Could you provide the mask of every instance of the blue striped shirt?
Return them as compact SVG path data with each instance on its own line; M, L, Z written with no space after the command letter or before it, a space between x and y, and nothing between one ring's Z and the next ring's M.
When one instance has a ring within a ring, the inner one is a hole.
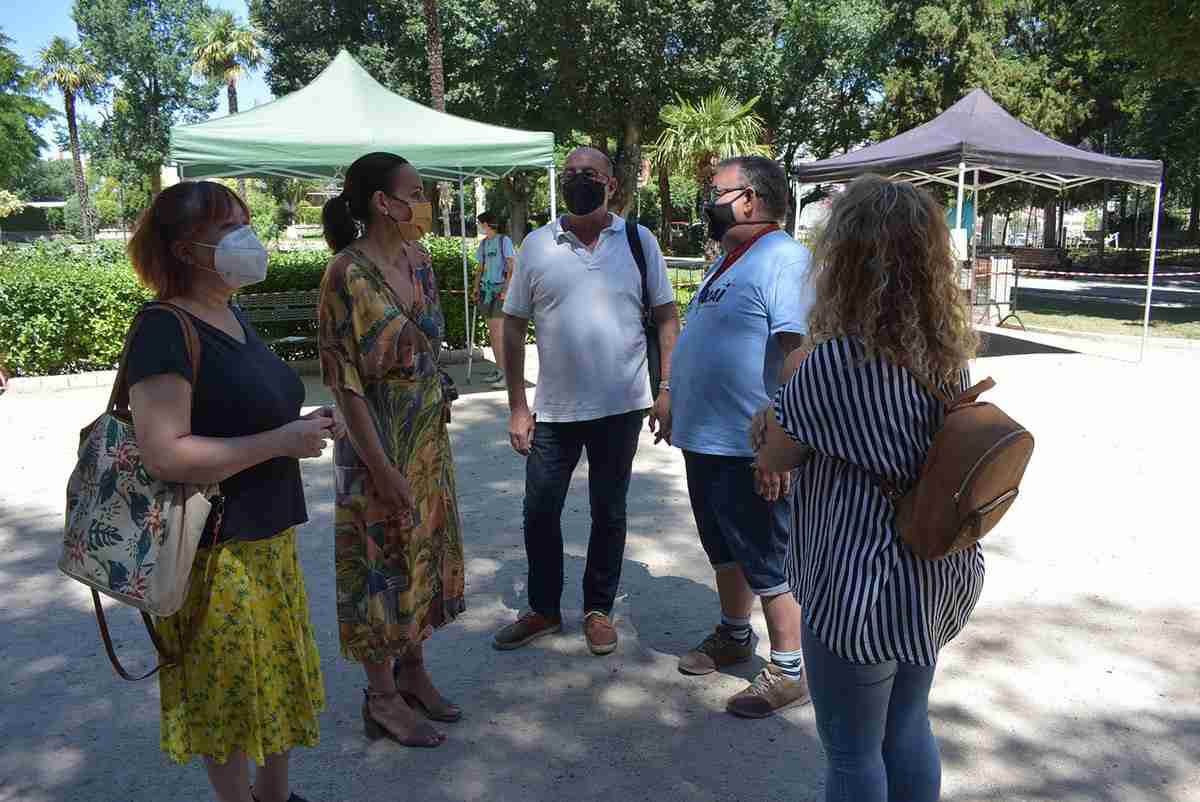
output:
M833 653L859 665L893 660L927 666L935 664L938 651L962 630L981 593L985 561L980 545L931 561L916 557L895 532L893 509L869 474L881 475L902 489L915 484L931 443L944 418L944 407L906 370L879 359L867 359L862 343L846 336L822 343L805 359L799 371L775 396L778 422L792 437L815 451L800 471L789 573L807 625ZM963 390L970 385L966 368L958 379Z

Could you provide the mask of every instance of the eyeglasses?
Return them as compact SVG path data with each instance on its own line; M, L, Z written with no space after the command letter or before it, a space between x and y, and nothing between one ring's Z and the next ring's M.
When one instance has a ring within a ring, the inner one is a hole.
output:
M560 175L562 183L566 183L580 176L582 176L594 182L606 181L611 177L591 168L585 168L581 170L573 169L564 169Z
M714 185L709 187L707 195L705 199L707 203L712 204L725 195L735 192L744 192L748 191L753 192L753 188L748 186L728 187L719 187Z

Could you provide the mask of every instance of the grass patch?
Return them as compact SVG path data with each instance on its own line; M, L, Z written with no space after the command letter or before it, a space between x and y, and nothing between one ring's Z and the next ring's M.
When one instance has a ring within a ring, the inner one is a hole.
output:
M1028 327L1111 335L1139 336L1142 329L1142 308L1135 306L1118 306L1106 304L1073 302L1069 307L1040 301L1028 301L1016 310L1022 322ZM1151 310L1151 337L1194 339L1200 340L1200 308L1160 309Z

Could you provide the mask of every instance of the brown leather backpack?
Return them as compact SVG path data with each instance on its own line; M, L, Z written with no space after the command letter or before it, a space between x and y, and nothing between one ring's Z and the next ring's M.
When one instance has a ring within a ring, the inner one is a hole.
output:
M876 477L881 488L895 508L897 532L914 553L925 559L936 559L972 546L994 527L1018 496L1019 485L1035 446L1032 434L993 404L977 401L978 397L996 385L989 377L952 400L926 382L921 382L947 409L943 424L935 436L915 486L903 493L882 477Z

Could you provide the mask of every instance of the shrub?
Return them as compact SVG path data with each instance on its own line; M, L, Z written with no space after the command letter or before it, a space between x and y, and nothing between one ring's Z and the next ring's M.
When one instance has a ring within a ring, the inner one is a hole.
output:
M321 225L322 221L321 219L322 207L308 204L300 204L297 210L296 217L296 222L305 225Z
M149 298L149 293L139 285L128 263L120 255L119 246L100 245L74 248L57 243L8 248L0 253L0 350L8 370L14 375L66 373L113 368L119 358L127 323L140 304Z
M151 296L137 281L119 243L104 242L86 246L49 242L30 246L6 246L0 250L0 360L12 375L60 374L113 368L117 364L127 327L139 305ZM462 263L459 240L452 238L430 238L425 241L432 253L447 324L447 339L452 347L462 347L466 337L463 330ZM244 290L248 293L317 290L330 255L327 251L272 252L267 280ZM260 331L267 339L315 332L315 324L302 322L261 325ZM316 355L313 346L281 346L278 350L287 358L311 358ZM477 343L484 329L484 321L479 321ZM475 270L472 254L469 270Z

